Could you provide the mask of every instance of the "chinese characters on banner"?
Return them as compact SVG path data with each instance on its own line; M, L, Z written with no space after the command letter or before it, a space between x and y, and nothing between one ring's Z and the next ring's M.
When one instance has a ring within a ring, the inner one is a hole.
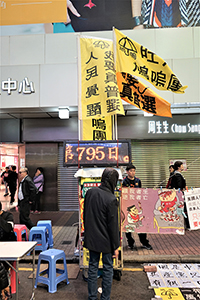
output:
M115 45L116 49L116 72L125 72L129 74L141 77L153 84L157 89L162 90L167 90L171 91L175 93L183 93L187 86L182 86L179 80L169 67L165 61L157 55L145 47L130 39L119 31L116 29L114 30L116 41Z
M165 189L161 190L137 188L122 188L121 205L122 209L121 213L122 217L122 231L126 232L151 233L173 233L184 234L184 219L183 214L184 204L184 200L182 192L176 192L175 190L171 190Z
M32 24L39 23L67 22L67 15L66 11L67 9L67 5L66 0L58 0L60 1L54 0L49 1L41 0L30 1L28 0L4 0L0 2L0 7L1 23L0 21L1 26L6 25Z
M152 90L148 87L139 81L138 79L131 75L126 73L122 73L118 72L117 75L117 79L120 95L122 99L131 104L146 112L151 113L155 115L168 117L172 117L171 111L170 106L171 108L171 104L162 98Z
M80 58L81 78L80 82L81 88L81 99L81 103L79 103L79 119L83 120L93 118L99 118L103 116L109 116L117 114L123 114L124 116L124 111L117 84L115 69L114 64L113 46L113 42L108 40L104 40L92 38L81 37L79 38L80 46Z
M197 189L189 190L184 192L186 205L187 209L188 216L190 227L190 229L194 229L192 230L199 229L200 227L200 188L195 188Z
M103 117L99 119L93 119L83 120L82 133L83 131L83 140L112 140L112 125L111 116L106 116L108 117Z

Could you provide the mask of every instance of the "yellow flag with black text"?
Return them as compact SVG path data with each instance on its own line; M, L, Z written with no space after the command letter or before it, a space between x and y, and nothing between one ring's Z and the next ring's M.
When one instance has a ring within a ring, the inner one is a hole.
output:
M118 86L121 98L128 103L131 104L144 111L158 116L168 117L172 117L171 110L171 104L153 91L153 90L148 87L141 82L135 77L129 74L122 72L123 73L118 72L117 74L117 78Z
M79 37L79 107L79 119L99 118L103 116L109 116L116 114L120 114L124 115L124 111L118 88L114 63L113 45L113 41L90 37L83 37Z
M175 93L183 93L187 86L183 86L179 80L164 60L153 52L136 42L127 37L123 33L116 29L114 29L115 37L116 59L116 72L124 72L132 75L141 77L153 84L157 89L162 90L167 90L171 91Z

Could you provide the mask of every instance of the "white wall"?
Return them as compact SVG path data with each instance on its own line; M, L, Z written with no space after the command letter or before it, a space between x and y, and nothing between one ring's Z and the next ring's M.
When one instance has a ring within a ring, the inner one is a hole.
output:
M1 90L0 101L0 108L25 107L46 107L68 105L76 106L78 102L77 45L77 33L63 33L57 34L15 36L4 36L0 38L0 66L1 64L0 78L1 82L8 79L9 77L20 82L26 77L34 83L35 93L27 95L19 94L18 91L12 91L10 96L6 91ZM169 92L164 92L157 90L151 86L158 94L171 103L200 102L200 26L193 28L152 29L144 30L127 30L122 32L126 35L149 49L166 60L183 85L188 85L185 94L176 94ZM96 32L85 33L85 35L112 39L112 31Z

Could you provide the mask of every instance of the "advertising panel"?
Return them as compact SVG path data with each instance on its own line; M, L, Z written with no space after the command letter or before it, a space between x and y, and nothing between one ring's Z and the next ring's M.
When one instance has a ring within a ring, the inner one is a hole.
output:
M4 0L0 1L0 5L1 25L12 25L25 24L44 23L66 21L66 0L59 0L61 1L53 0L49 1L39 0L32 1L26 0Z
M72 0L44 2L40 0L30 3L26 0L20 1L14 1L2 0L0 3L0 8L2 19L1 25L33 24L28 26L17 28L6 28L2 31L4 35L9 34L12 30L13 34L27 34L36 33L46 33L50 31L55 33L68 32L78 32L95 31L112 30L113 26L120 30L139 28L145 28L143 29L153 28L188 27L200 25L200 0L194 0L122 0ZM44 26L33 25L40 22L46 24ZM12 1L16 6L11 6ZM37 8L40 1L40 9ZM67 11L66 9L67 2Z
M199 0L189 0L186 4L184 0L124 0L72 0L68 2L68 11L71 23L67 24L64 24L66 28L62 28L62 24L54 24L54 32L59 32L59 30L63 30L68 31L72 30L76 32L111 30L113 26L120 30L131 29L140 26L140 28L148 28L194 26L200 25L200 4Z

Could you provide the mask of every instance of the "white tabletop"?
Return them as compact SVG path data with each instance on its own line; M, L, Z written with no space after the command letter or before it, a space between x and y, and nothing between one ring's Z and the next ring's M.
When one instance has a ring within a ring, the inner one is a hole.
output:
M14 242L0 242L0 260L17 260L21 258L26 254L30 252L36 246L37 242L25 241L19 242L21 241L18 241Z

